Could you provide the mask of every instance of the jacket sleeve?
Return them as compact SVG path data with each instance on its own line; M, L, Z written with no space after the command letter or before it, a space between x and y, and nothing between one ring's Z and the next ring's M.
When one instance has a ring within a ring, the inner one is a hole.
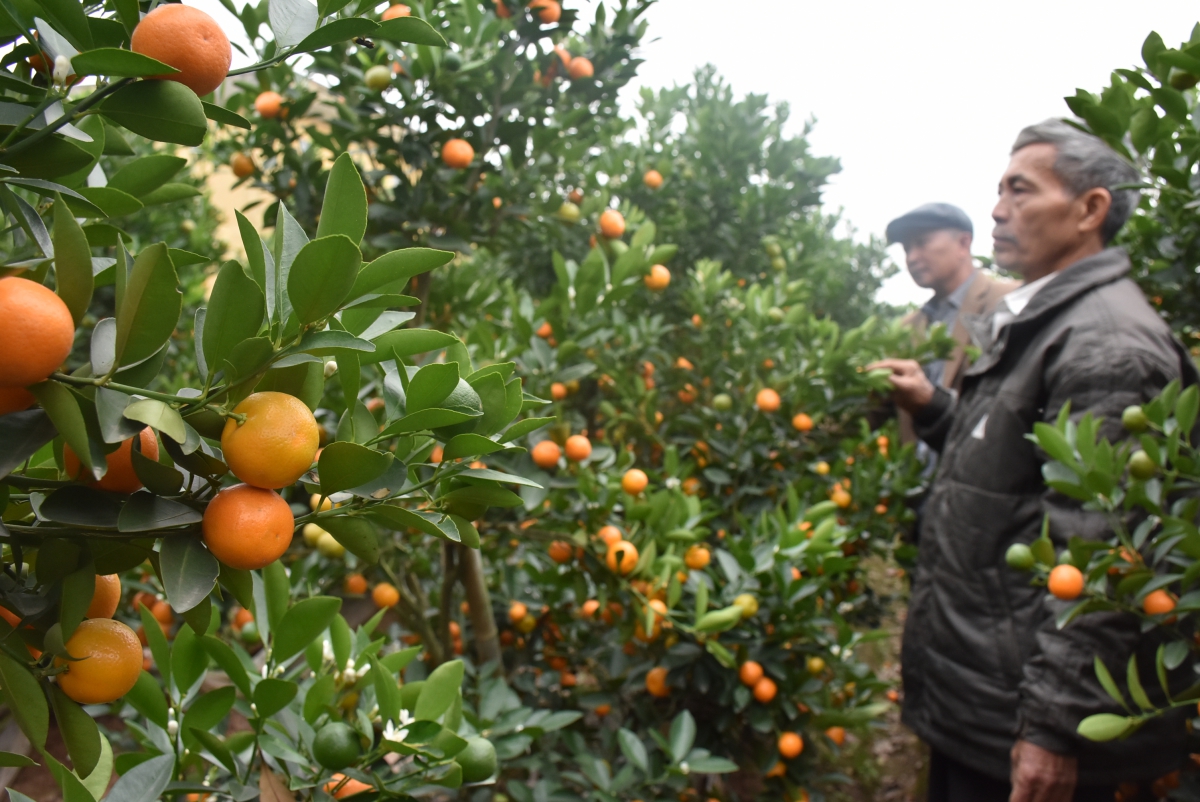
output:
M936 386L932 401L912 416L916 436L936 451L941 453L952 424L959 397L955 391L941 386Z
M1082 615L1060 630L1054 619L1070 603L1048 599L1049 617L1036 633L1036 647L1023 668L1023 680L1020 687L1019 737L1054 752L1071 755L1083 741L1075 731L1082 718L1098 712L1121 712L1095 679L1093 660L1097 656L1116 674L1122 674L1131 653L1146 647L1140 636L1139 621L1132 615L1112 612ZM1114 442L1127 436L1119 421L1124 407L1145 402L1156 396L1169 381L1179 376L1180 366L1174 355L1141 348L1124 351L1084 354L1067 349L1047 373L1049 397L1044 408L1044 421L1053 422L1064 403L1071 402L1071 418L1077 422L1086 412L1102 418L1101 435ZM1043 507L1050 517L1050 532L1056 551L1064 549L1073 536L1094 540L1107 540L1113 534L1102 514L1083 510L1079 503L1051 490L1044 495Z

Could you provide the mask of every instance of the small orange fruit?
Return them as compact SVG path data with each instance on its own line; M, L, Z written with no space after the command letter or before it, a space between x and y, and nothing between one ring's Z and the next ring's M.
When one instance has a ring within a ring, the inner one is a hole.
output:
M774 390L770 388L763 388L757 393L755 403L757 408L762 411L768 413L776 412L781 407L781 399L778 393Z
M459 138L454 138L447 141L442 147L441 158L446 165L455 169L462 169L468 167L474 159L475 154L472 146L464 140Z
M540 338L547 339L552 336L553 332L552 326L549 321L546 321L541 324L536 333Z
M379 608L389 608L395 606L400 600L400 595L398 591L391 583L385 582L381 582L374 587L371 594L373 603Z
M552 24L558 22L561 17L562 10L560 3L555 0L534 0L529 4L529 8L536 13L543 24Z
M593 617L599 609L600 605L599 601L595 599L587 599L581 607L581 616L587 618Z
M148 608L153 618L163 626L164 631L174 623L174 616L172 608L166 600L155 599Z
M839 747L843 745L845 741L846 733L844 728L839 726L834 726L827 729L825 732L826 737Z
M286 551L291 542L295 525L293 515L287 502L272 490L241 484L220 491L209 504L204 514L202 525L204 543L218 560L230 567L245 570L257 570L275 561Z
M561 455L561 450L559 446L549 439L538 442L531 451L531 456L535 464L544 470L548 470L557 466L559 460Z
M783 758L789 760L796 758L802 753L804 744L801 736L794 732L786 732L781 734L778 740L778 751Z
M693 476L683 480L681 488L685 495L693 496L699 493L702 485L699 479Z
M553 382L550 389L552 399L555 401L560 401L565 399L569 394L568 388L564 383L558 382Z
M621 575L627 575L633 571L637 564L639 557L637 549L632 543L623 540L609 546L606 558L606 563L610 570Z
M658 171L654 169L650 169L644 173L643 179L644 185L653 190L659 189L662 185L664 180L662 174Z
M361 595L365 594L368 588L368 583L363 575L355 573L349 575L345 578L343 588L345 593L352 595Z
M1048 580L1048 589L1056 597L1061 600L1074 600L1080 596L1084 587L1084 576L1078 568L1069 564L1056 565L1051 571Z
M671 279L671 274L668 268L660 264L652 265L649 273L644 276L644 283L647 288L653 291L657 292L665 290L670 283Z
M667 684L668 668L659 666L650 670L647 674L645 680L645 686L648 692L653 696L659 698L667 698L670 694L670 689Z
M1168 613L1175 609L1176 603L1175 599L1166 591L1162 589L1157 589L1148 594L1143 601L1143 610L1148 615L1159 615Z
M801 432L807 432L812 430L814 424L812 418L808 415L804 413L797 413L792 419L793 428Z
M236 153L231 159L230 164L232 171L237 178L245 178L254 174L256 170L255 162L249 156L243 153Z
M699 544L693 544L685 553L685 563L689 569L696 570L702 570L710 564L711 558L711 553L707 547Z
M786 766L781 761L778 761L765 773L765 777L770 778L778 778L786 776Z
M590 455L592 451L592 446L590 441L585 435L573 435L567 439L565 446L565 453L568 460L575 462L581 462L587 459Z
M221 438L222 451L226 463L237 478L254 487L269 489L283 488L294 483L311 468L319 445L320 428L310 409L296 396L274 391L255 392L235 406L234 413L246 416L243 423L232 417L227 420Z
M42 284L19 277L0 278L0 348L0 387L23 387L41 382L60 367L71 352L75 330L71 312L59 296Z
M777 686L775 682L769 678L763 677L753 686L752 693L755 699L761 703L766 704L772 701L775 697L777 693Z
M385 10L381 16L381 20L385 21L398 18L410 16L411 10L409 6L402 4L394 4Z
M58 687L72 700L81 704L106 704L122 697L135 685L142 669L142 647L134 631L124 623L108 618L88 619L80 623L65 645L68 654L77 659L69 661L60 657L55 659L55 666L66 666L67 670L57 676Z
M553 561L559 564L565 564L572 561L574 554L574 549L571 544L565 541L559 540L552 542L548 549L548 554Z
M89 619L112 618L118 608L122 593L121 577L117 574L101 575L96 576L93 596L85 615Z
M599 225L601 234L605 237L611 239L616 239L622 237L625 231L625 221L623 215L619 212L612 209L608 209L601 214L599 218Z
M239 632L246 624L252 622L254 619L253 615L248 609L239 607L233 617L231 625L234 630Z
M830 500L840 508L844 509L850 506L852 499L849 493L841 486L837 486L830 495Z
M612 709L610 704L606 703L602 703L594 708L594 711L597 716L603 718L610 714Z
M764 671L761 664L752 660L747 660L739 669L739 679L743 685L753 688L764 676Z
M649 480L646 474L640 469L634 468L627 471L622 478L622 489L630 495L638 495L644 491L648 485Z
M528 610L527 605L519 601L515 601L511 603L508 613L509 620L514 623L522 621L528 614Z
M676 359L675 366L676 368L689 371L694 370L695 367L693 363L685 357L681 356Z
M213 92L225 79L231 65L232 51L229 40L215 19L197 8L176 3L164 3L142 18L131 36L130 49L176 68L180 72L153 77L182 83L201 97Z
M254 104L256 112L262 117L268 119L274 119L280 117L285 99L282 95L274 91L269 90L261 93L257 96Z
M22 387L6 387L0 386L0 415L26 410L36 402L36 398L26 389Z
M598 530L597 535L606 546L610 546L623 539L623 533L616 527L611 525L607 525Z
M568 74L572 80L577 80L594 77L594 66L590 60L582 56L579 56L572 59L568 66Z
M134 469L131 455L133 438L129 438L121 443L117 450L105 456L107 471L99 481L93 481L90 476L84 476L82 466L78 457L70 447L65 445L63 453L64 469L68 476L74 479L82 479L89 485L105 491L126 494L135 492L143 486ZM159 446L153 430L147 427L138 434L140 450L143 455L152 460L158 460Z
M352 778L347 778L342 774L338 773L333 775L331 780L325 784L324 791L336 799L343 799L369 791L374 790L373 786L367 784ZM341 788L335 791L343 780L345 781Z

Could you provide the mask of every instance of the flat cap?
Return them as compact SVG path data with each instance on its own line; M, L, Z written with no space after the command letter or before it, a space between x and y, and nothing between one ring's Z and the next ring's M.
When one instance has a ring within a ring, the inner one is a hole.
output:
M952 229L964 231L973 234L973 226L969 217L962 209L951 204L943 203L929 203L918 207L891 221L886 228L887 244L901 243L914 234L943 229Z

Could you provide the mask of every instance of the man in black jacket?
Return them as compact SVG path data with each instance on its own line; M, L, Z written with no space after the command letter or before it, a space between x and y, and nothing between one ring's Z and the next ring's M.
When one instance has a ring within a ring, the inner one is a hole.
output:
M1154 634L1142 636L1134 617L1117 613L1086 614L1060 630L1054 616L1063 607L1005 564L1004 554L1011 544L1036 540L1046 513L1057 550L1074 535L1101 540L1111 535L1102 518L1045 487L1040 469L1047 459L1026 437L1037 421L1053 422L1066 402L1076 420L1087 412L1104 417L1103 436L1121 439L1120 414L1126 406L1148 401L1173 379L1197 380L1191 360L1127 275L1131 265L1124 250L1107 247L1135 207L1137 191L1117 187L1138 181L1137 171L1098 139L1052 120L1024 129L1015 143L993 214L996 264L1023 277L1023 286L1004 297L992 316L967 321L982 356L966 371L961 396L930 383L916 362L888 359L877 366L891 369L896 403L913 414L919 437L941 449L942 459L924 511L918 560L921 570L912 592L903 645L904 721L931 746L930 799L957 802L1055 802L1111 800L1117 782L1152 779L1180 765L1185 727L1179 714L1157 718L1125 741L1098 745L1075 734L1079 721L1094 712L1119 712L1094 678L1093 657L1120 668L1134 652L1153 658Z

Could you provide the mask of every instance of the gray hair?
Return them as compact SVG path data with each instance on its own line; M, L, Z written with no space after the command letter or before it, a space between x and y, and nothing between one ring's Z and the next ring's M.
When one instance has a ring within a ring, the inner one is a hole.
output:
M1110 194L1113 200L1101 228L1102 238L1105 244L1111 241L1127 221L1138 202L1139 190L1126 188L1116 189L1119 185L1137 183L1140 178L1138 170L1100 139L1058 119L1051 119L1024 128L1019 134L1012 148L1012 153L1030 145L1043 143L1052 145L1057 149L1053 170L1065 187L1077 196L1093 188L1105 188Z

